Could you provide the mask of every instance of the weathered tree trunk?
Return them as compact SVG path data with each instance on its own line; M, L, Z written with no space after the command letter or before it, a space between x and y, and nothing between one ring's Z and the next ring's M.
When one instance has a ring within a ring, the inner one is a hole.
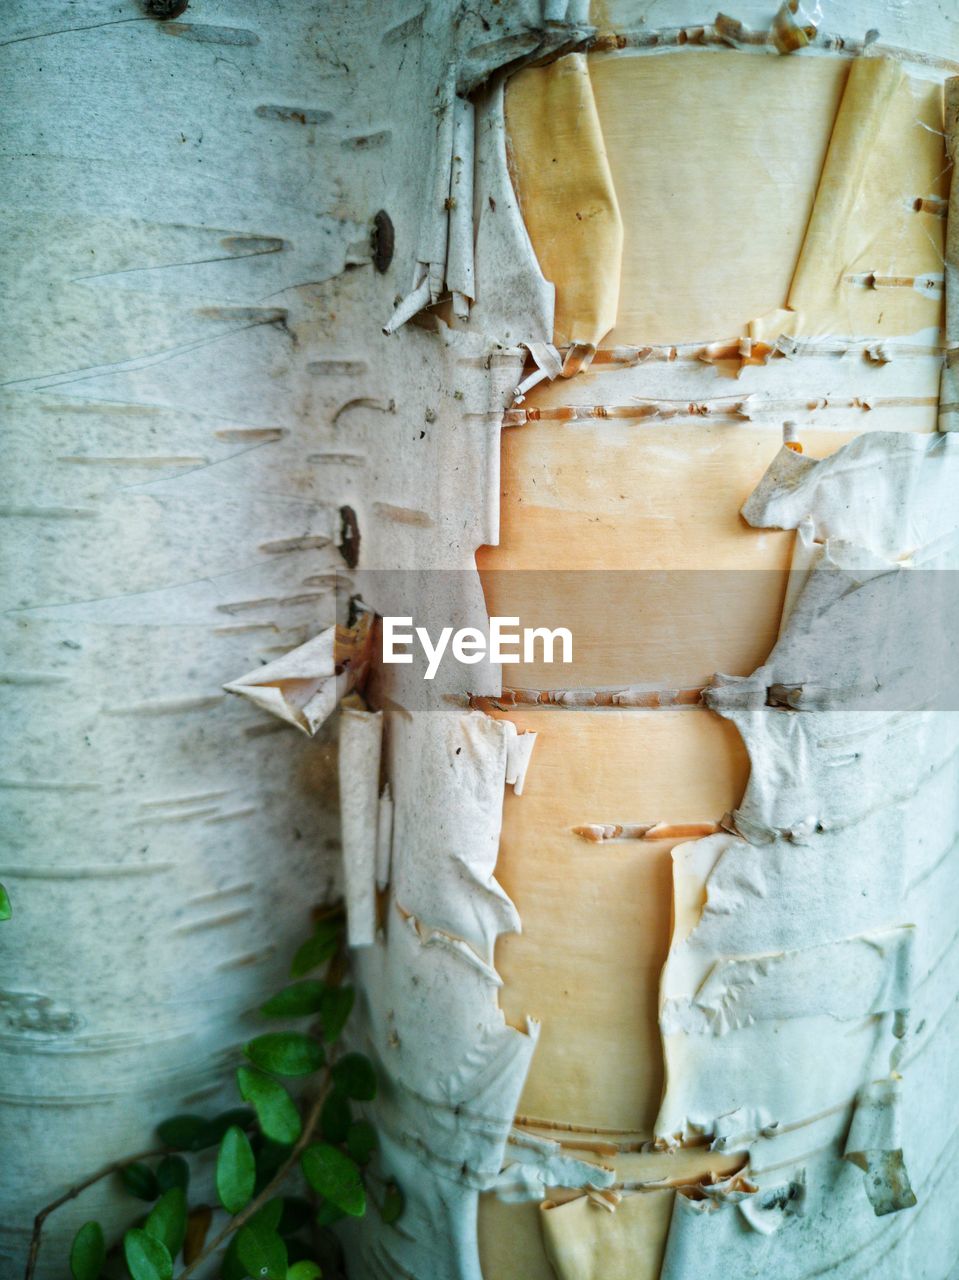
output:
M944 323L941 292L958 252L944 231L953 112L943 114L941 83L959 69L959 21L932 3L860 2L820 14L744 0L730 20L681 0L392 5L202 0L165 25L126 0L111 9L25 4L8 10L3 50L19 99L4 141L23 241L14 249L5 395L16 447L5 511L14 557L9 693L26 732L5 777L14 834L1 871L16 911L0 939L6 959L4 1210L11 1275L38 1206L104 1158L137 1147L158 1114L193 1109L219 1092L252 1008L276 978L309 904L332 890L329 727L311 743L219 693L222 685L314 637L329 620L334 566L374 611L483 626L487 612L573 626L575 666L498 671L447 668L432 700L406 668L383 669L339 720L345 885L360 1006L350 1034L379 1067L377 1178L401 1185L407 1209L393 1226L372 1211L344 1234L353 1280L570 1280L950 1276L959 1247L949 1194L955 1131L955 717L898 703L858 711L821 694L855 690L870 676L875 613L826 609L823 567L948 566L957 463L943 350L959 346L954 290ZM310 650L260 682L303 728L314 727L297 696L328 678ZM46 1274L62 1275L65 1238L93 1210L88 1199L62 1211L45 1247Z
M1 1274L20 1275L35 1212L58 1193L108 1160L151 1146L155 1121L176 1111L212 1112L225 1097L235 1106L231 1067L261 999L284 980L292 946L308 932L310 906L335 892L335 754L328 736L307 744L222 691L223 682L300 643L316 631L336 553L345 467L321 462L332 414L351 384L327 377L318 336L329 315L328 283L354 261L369 264L369 208L332 190L322 167L351 165L349 119L336 116L347 79L315 4L195 2L177 23L157 23L138 2L28 0L3 6L5 268L3 537L5 542L5 848L0 879L9 888L14 914L0 938L3 958ZM131 1202L104 1185L58 1211L46 1229L40 1271L62 1278L72 1230L91 1216L127 1226Z

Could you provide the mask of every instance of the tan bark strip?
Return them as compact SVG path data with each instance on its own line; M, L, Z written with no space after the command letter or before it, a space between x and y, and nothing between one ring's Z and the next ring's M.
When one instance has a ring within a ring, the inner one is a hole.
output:
M682 403L668 400L640 401L633 405L576 405L509 410L504 416L504 425L521 425L525 422L552 421L572 421L592 419L653 419L659 421L681 418L696 418L709 417L715 420L734 420L753 421L758 413L773 415L790 412L811 412L827 408L840 411L868 411L875 408L898 408L932 406L938 403L937 397L901 396L867 398L857 397L840 399L823 397L813 399L769 400L753 397L732 401L719 400Z
M959 429L959 325L959 162L959 77L947 79L944 96L944 129L947 157L952 163L944 253L945 299L945 338L949 352L941 376L938 427L941 432Z
M871 289L891 289L898 288L932 290L941 290L944 286L944 281L936 276L883 276L877 275L873 272L849 274L843 276L844 283L848 283Z
M571 828L575 834L590 842L597 843L615 840L681 840L702 838L719 832L722 828L714 821L685 823L623 824L590 824Z
M421 510L380 502L374 502L373 509L379 515L396 523L414 527L429 528L433 527L434 521L428 513Z
M607 1135L625 1137L629 1140L629 1145L648 1143L648 1138L639 1131L625 1131L619 1128L580 1124L552 1119L546 1119L517 1113L514 1119L514 1124L517 1128L538 1129L592 1135ZM562 1138L556 1140L565 1145Z
M214 431L216 438L229 442L260 442L265 443L277 441L284 437L287 433L285 428L233 428Z
M598 349L593 359L593 365L606 365L625 370L647 362L710 363L739 360L755 364L767 364L769 360L809 358L858 354L871 361L875 360L879 343L874 340L865 342L812 340L800 342L791 338L782 338L771 344L746 338L730 338L703 344L628 346ZM893 339L882 342L881 347L885 360L936 356L942 354L939 346L904 343Z
M686 689L650 690L625 688L608 690L596 689L543 690L505 688L498 697L469 695L469 708L486 712L507 710L510 706L528 706L568 708L586 707L597 708L608 707L620 709L650 709L700 705L703 687Z
M629 49L637 53L662 50L695 52L711 46L721 51L730 47L730 32L724 33L721 25L666 28L655 31L639 31L600 33L590 44L592 54L614 52ZM908 62L949 73L959 72L959 61L902 46L873 42L868 44L869 54L901 62ZM819 33L809 44L836 55L853 59L860 57L867 46L864 38L835 34ZM736 37L737 43L768 47L771 53L775 50L771 35L742 28L742 33Z

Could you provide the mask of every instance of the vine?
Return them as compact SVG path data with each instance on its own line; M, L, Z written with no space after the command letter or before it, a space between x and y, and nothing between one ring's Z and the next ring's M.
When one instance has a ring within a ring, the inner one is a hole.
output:
M248 1064L236 1068L237 1091L246 1105L211 1118L176 1114L157 1127L158 1146L111 1163L77 1183L36 1215L24 1280L34 1278L46 1220L56 1210L105 1178L116 1176L130 1196L152 1207L125 1231L120 1242L108 1251L103 1228L95 1219L84 1223L73 1238L68 1267L73 1280L98 1280L112 1274L136 1280L186 1280L220 1250L219 1280L316 1280L331 1261L335 1267L339 1247L329 1227L342 1218L364 1216L370 1199L363 1174L377 1147L376 1132L367 1120L353 1117L352 1103L373 1101L378 1086L371 1060L355 1051L337 1056L336 1047L353 1007L354 991L343 984L345 953L343 910L337 907L318 914L313 933L295 953L290 971L294 980L259 1009L267 1019L313 1019L306 1032L289 1029L264 1033L243 1046ZM214 1183L219 1206L229 1216L225 1226L208 1240L215 1210L203 1202L190 1206L191 1156L216 1149ZM396 1221L403 1209L402 1192L389 1184L376 1208L386 1222ZM307 1078L309 1085L305 1103L298 1104L281 1079ZM280 1192L297 1173L314 1200Z

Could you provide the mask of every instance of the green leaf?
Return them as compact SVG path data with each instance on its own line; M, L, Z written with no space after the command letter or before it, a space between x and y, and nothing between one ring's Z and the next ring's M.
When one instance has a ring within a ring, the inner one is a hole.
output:
M342 922L329 920L318 923L312 937L302 944L295 954L291 968L291 976L295 978L303 976L329 960L336 950L342 930Z
M133 1229L127 1231L123 1239L123 1249L128 1269L133 1280L172 1280L173 1272L173 1261L165 1245L144 1230Z
M240 1259L238 1249L240 1233L236 1233L231 1239L223 1256L220 1266L220 1280L248 1280L248 1271Z
M326 1200L319 1208L315 1218L317 1225L325 1228L330 1226L343 1219L346 1215L344 1211Z
M270 1230L265 1223L254 1218L237 1235L237 1252L240 1260L253 1280L286 1280L288 1256L285 1243L275 1230Z
M160 1193L160 1188L155 1174L149 1167L142 1163L137 1162L126 1166L120 1171L120 1176L126 1190L135 1197L148 1202L157 1199Z
M350 1216L361 1217L365 1211L365 1193L359 1169L353 1161L334 1146L322 1142L308 1146L301 1158L301 1166L310 1186L332 1204Z
M317 1263L305 1260L297 1263L288 1269L286 1276L286 1280L318 1280L322 1275L321 1269Z
M268 1232L277 1232L282 1218L284 1202L282 1197L274 1197L263 1206L251 1217L250 1222Z
M81 1226L73 1240L70 1253L70 1270L73 1280L98 1280L105 1260L106 1250L102 1228L97 1221L89 1221Z
M174 1186L164 1193L153 1208L144 1225L144 1230L165 1245L172 1259L176 1257L183 1245L186 1232L187 1218L187 1208L185 1191L182 1187Z
M389 1224L396 1222L401 1216L405 1208L405 1198L400 1188L394 1184L389 1184L386 1189L383 1202L380 1211L383 1222Z
M238 1247L241 1231L233 1236L224 1254L220 1268L221 1280L246 1280L250 1273L240 1258ZM262 1231L268 1234L275 1232L283 1210L283 1201L275 1197L254 1214L248 1224L257 1231Z
M178 1115L166 1120L157 1126L157 1135L165 1146L178 1150L197 1152L215 1144L219 1138L213 1133L210 1123L203 1117L191 1115Z
M261 1072L241 1066L237 1071L237 1083L241 1096L254 1107L261 1131L268 1138L278 1143L290 1146L300 1136L302 1125L295 1102L282 1084Z
M346 1137L346 1144L349 1155L361 1165L367 1163L378 1146L378 1141L375 1129L368 1121L362 1119L353 1123L350 1127Z
M237 1126L230 1127L224 1136L218 1153L215 1176L217 1193L224 1208L233 1216L248 1204L254 1192L256 1170L253 1152L245 1132Z
M282 1213L277 1229L280 1235L286 1236L294 1234L309 1222L312 1211L311 1206L308 1201L300 1197L284 1197Z
M4 886L0 883L0 921L5 921L10 919L12 915L12 907L8 893Z
M261 1006L260 1013L268 1017L295 1017L311 1015L320 1012L326 990L324 983L315 979L309 979L286 987Z
M189 1165L181 1156L171 1155L163 1158L156 1170L156 1178L161 1192L165 1192L174 1187L179 1187L185 1192L189 1189L190 1174Z
M340 1143L345 1141L352 1121L352 1116L349 1100L344 1093L334 1087L327 1096L321 1109L320 1120L320 1131L330 1143Z
M325 1061L324 1049L316 1040L297 1032L276 1032L256 1037L245 1046L244 1052L253 1063L264 1070L278 1075L291 1077L306 1075L318 1070Z
M352 987L326 987L324 993L321 1014L324 1038L327 1043L335 1041L340 1035L353 1008L355 993Z
M375 1097L377 1089L376 1077L371 1061L362 1054L350 1053L341 1058L333 1067L332 1076L335 1086L350 1098L367 1101Z

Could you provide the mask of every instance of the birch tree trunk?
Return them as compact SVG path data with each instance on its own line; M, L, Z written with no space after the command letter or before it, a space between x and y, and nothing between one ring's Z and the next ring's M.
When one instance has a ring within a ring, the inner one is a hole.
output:
M336 891L333 735L338 735L344 885L360 1004L349 1034L378 1064L376 1185L398 1183L407 1207L395 1225L373 1212L343 1231L351 1276L390 1280L703 1280L734 1275L948 1278L959 1252L950 1194L954 1149L956 714L915 709L911 685L881 707L828 700L874 677L875 636L904 615L894 593L842 613L821 570L951 569L954 501L955 218L945 233L956 100L941 85L959 71L958 19L934 4L741 5L730 19L680 0L458 5L201 0L163 24L131 0L103 6L10 5L1 46L17 96L3 144L15 224L4 394L13 448L4 510L12 559L7 692L24 733L4 774L12 835L1 871L16 913L4 929L4 1265L15 1275L36 1209L105 1157L136 1148L157 1117L217 1098L257 1002L276 982L311 905ZM312 743L262 716L265 704L312 730L336 683L309 642L332 620L333 572L347 566L347 591L381 616L404 615L411 595L430 623L486 626L488 613L574 624L574 668L446 668L427 700L417 671L385 667ZM59 1275L75 1224L112 1207L86 1198L53 1220L42 1274Z
M335 309L329 285L355 262L369 267L369 217L376 210L333 189L322 166L364 166L338 105L347 76L314 4L195 2L178 22L157 23L136 0L27 1L3 6L5 264L3 533L5 548L5 848L0 875L14 906L2 938L2 1275L20 1275L35 1212L103 1162L151 1146L155 1121L176 1112L212 1113L227 1098L236 1106L231 1070L258 1004L286 977L292 947L308 933L310 907L336 893L335 747L328 735L308 744L222 691L223 682L306 640L317 629L336 552L346 467L320 461L332 415L351 385L323 365L319 333ZM130 1203L106 1183L56 1213L46 1229L40 1273L63 1277L69 1241L78 1223L100 1215L108 1226L129 1225Z

